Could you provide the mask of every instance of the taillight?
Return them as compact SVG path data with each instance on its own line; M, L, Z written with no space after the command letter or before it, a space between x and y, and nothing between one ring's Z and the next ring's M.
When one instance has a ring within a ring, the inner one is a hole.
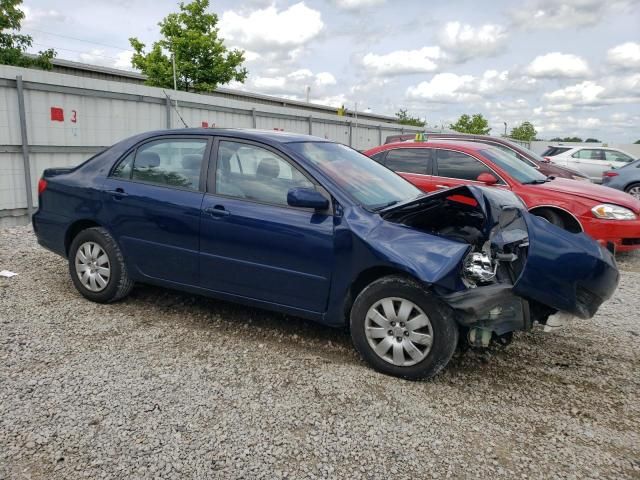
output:
M47 186L47 182L44 178L40 178L38 184L38 195L40 195L46 190Z
M603 177L614 177L619 176L619 174L615 172L611 171L606 171L602 173Z

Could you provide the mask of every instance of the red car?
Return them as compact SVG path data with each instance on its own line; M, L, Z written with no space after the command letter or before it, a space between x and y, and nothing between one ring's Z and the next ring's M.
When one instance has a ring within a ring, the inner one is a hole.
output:
M602 244L618 251L640 249L640 201L629 195L613 189L580 181L559 178L551 179L506 153L488 145L461 141L450 142L433 140L426 142L405 142L386 144L363 153L390 168L426 192L430 192L463 184L483 184L511 190L519 196L531 212L569 231L576 232L583 231Z

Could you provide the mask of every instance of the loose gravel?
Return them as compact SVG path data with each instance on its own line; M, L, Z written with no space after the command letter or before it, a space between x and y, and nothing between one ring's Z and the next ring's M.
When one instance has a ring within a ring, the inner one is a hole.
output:
M546 334L539 328L517 336L509 348L456 355L445 372L432 381L408 382L373 372L357 357L346 334L298 319L147 286L137 286L130 297L114 305L97 305L82 298L71 285L65 260L40 248L28 227L0 230L0 267L20 274L14 278L0 278L0 478L245 478L400 478L640 478L640 297L640 254L620 255L622 274L619 290L591 321L578 321L560 333Z

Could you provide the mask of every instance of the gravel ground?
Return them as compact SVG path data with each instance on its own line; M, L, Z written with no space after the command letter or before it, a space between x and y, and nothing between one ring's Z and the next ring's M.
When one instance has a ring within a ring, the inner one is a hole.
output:
M545 334L539 329L518 336L507 349L457 355L445 372L430 382L409 382L381 375L366 367L355 353L346 334L292 318L156 288L139 285L128 299L113 305L98 305L85 300L73 289L64 260L38 247L29 228L0 229L0 268L20 273L12 279L0 278L0 478L482 478L640 478L640 297L640 254L619 256L623 279L617 292L592 321L580 321L559 333Z

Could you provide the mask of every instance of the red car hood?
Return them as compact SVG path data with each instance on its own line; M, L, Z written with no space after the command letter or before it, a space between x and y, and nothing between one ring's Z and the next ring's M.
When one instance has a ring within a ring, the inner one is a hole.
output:
M549 190L561 193L567 193L585 198L591 199L598 202L619 205L630 209L636 213L640 213L640 201L628 194L615 189L585 182L561 178L557 178L544 184L537 185L538 189Z

